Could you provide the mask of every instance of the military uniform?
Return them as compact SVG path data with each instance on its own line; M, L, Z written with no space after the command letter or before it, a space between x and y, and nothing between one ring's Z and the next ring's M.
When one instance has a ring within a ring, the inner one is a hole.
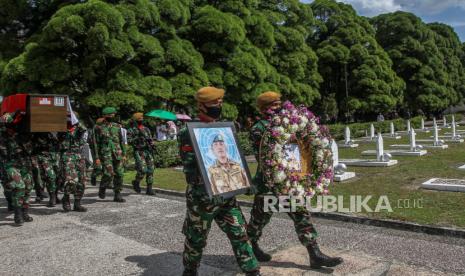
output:
M24 221L32 221L32 218L28 216L29 204L29 199L33 186L31 172L32 168L30 156L32 152L32 148L31 137L29 133L23 133L18 131L17 127L9 125L8 128L6 124L10 124L13 120L10 114L6 113L2 117L3 122L0 126L0 131L6 146L6 158L4 164L4 168L6 175L6 181L5 185L7 191L11 191L11 197L12 205L15 210L15 222L20 225Z
M115 193L115 201L124 202L124 199L121 198L121 194L123 184L124 168L123 168L126 152L122 134L122 126L119 124L114 122L104 121L101 125L97 125L95 128L96 147L103 171L103 175L101 181L99 194L100 198L105 198L105 189L113 183L113 189Z
M265 183L263 173L259 165L256 174L253 179L253 183L256 187L257 192L254 199L253 207L251 211L251 217L247 229L249 237L253 243L257 243L261 236L263 229L269 222L273 213L264 211L264 197L267 195L273 195L269 188ZM296 232L300 241L305 247L316 243L317 232L314 227L311 221L311 216L308 210L299 208L294 212L289 212L288 215L293 220ZM260 162L259 152L261 140L265 131L269 123L267 120L260 120L250 129L250 137L253 147L256 160Z
M97 178L97 177L102 175L102 168L101 164L97 164L96 162L99 158L98 151L97 153L96 145L95 130L96 126L93 127L93 128L89 130L88 142L90 146L91 151L93 158L93 164L92 168L91 179L90 181L92 186L96 186ZM97 125L101 124L101 122L97 121L96 124Z
M218 194L236 190L238 189L245 188L249 186L245 171L240 165L241 164L229 159L224 165L217 160L212 166L208 168L209 177L212 185L212 190L214 194Z
M183 227L183 234L186 236L183 253L184 275L196 275L197 271L213 220L215 221L222 231L226 233L233 249L234 254L241 270L248 275L259 275L259 269L258 262L253 253L252 247L247 235L245 219L235 197L224 199L219 196L215 196L210 200L206 190L198 168L196 158L187 128L183 128L178 137L181 158L183 162L185 177L188 184L186 191L186 216ZM206 103L223 98L224 94L224 90L211 87L199 89L195 97L198 103ZM199 116L206 118L208 115L201 113ZM219 113L216 109L215 116Z
M61 133L57 136L61 143L61 152L62 150L61 159L63 172L62 173L64 177L64 195L62 201L64 211L70 211L70 195L74 194L74 209L77 211L85 211L86 209L79 205L84 194L86 178L86 163L85 159L82 155L82 148L86 143L86 128L81 124L79 123L70 127L66 133Z
M154 152L154 141L150 129L141 124L140 126L135 122L128 130L128 142L133 148L133 152L137 174L135 179L133 182L133 186L136 192L140 193L140 183L146 175L147 193L148 194L154 195L152 187L153 186L154 164L154 160L153 156Z
M38 168L38 174L40 177L40 181L44 185L40 187L42 191L45 186L47 189L50 194L56 192L57 188L56 183L57 185L56 165L57 159L56 152L54 148L58 141L51 133L34 133L32 138L33 144L33 155L36 159L37 164Z

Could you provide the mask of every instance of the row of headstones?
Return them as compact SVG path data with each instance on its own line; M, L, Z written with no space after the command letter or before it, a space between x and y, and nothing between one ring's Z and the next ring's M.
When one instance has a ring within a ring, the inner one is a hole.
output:
M371 150L362 152L362 155L375 155L377 159L351 159L339 160L337 143L333 139L332 144L333 157L335 172L335 181L344 181L355 177L355 173L346 171L348 166L375 167L388 167L398 164L398 161L391 159L393 155L410 156L421 156L426 154L428 152L423 148L434 148L447 149L449 145L445 145L445 141L439 139L437 122L434 118L433 123L433 129L434 135L432 136L433 140L418 140L422 142L432 142L432 145L417 145L416 134L415 130L411 126L410 121L407 121L407 131L404 133L408 133L410 142L409 145L392 145L393 148L409 148L409 151L399 150L384 151L384 145L383 136L380 132L376 137L374 134L374 124L371 125L371 133L369 141L376 141L376 151ZM457 134L456 127L455 118L453 115L451 124L452 130L451 136L443 136L451 138L449 141L458 142L463 142L463 139ZM345 133L345 139L343 147L358 147L354 140L351 139L350 134L350 129L346 126ZM388 137L398 139L400 138L394 130L394 125L391 121L391 133ZM429 129L425 128L424 119L422 119L420 131L429 132ZM448 127L445 117L443 127Z

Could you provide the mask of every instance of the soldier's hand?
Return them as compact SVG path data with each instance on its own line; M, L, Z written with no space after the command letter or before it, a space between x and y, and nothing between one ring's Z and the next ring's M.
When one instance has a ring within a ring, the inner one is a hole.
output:
M219 195L216 195L212 197L212 201L214 205L223 205L225 201L223 197Z
M101 163L100 159L96 159L95 164L97 165L95 166L100 166L101 164Z

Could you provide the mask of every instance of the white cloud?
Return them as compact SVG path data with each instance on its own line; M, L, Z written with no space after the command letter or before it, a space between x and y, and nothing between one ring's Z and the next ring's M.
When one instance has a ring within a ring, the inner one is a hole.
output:
M436 14L441 12L449 8L461 8L465 9L465 0L339 0L342 2L348 3L352 5L359 13L363 15L370 16L376 15L382 13L392 12L400 10L408 11L416 13Z
M341 1L352 5L360 14L368 16L373 16L382 13L395 12L393 11L401 10L402 7L394 0L344 0Z

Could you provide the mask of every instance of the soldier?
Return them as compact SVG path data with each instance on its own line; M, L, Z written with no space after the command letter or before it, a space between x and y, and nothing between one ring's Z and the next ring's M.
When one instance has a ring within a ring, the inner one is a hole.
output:
M72 193L74 196L74 211L85 212L88 210L81 205L81 200L84 194L86 177L86 162L82 154L82 148L86 142L86 129L80 122L72 122L70 114L68 116L68 129L66 133L59 133L58 138L61 144L61 149L62 153L61 158L64 181L64 194L61 200L64 211L67 212L71 211L70 196Z
M96 187L97 183L97 177L102 175L102 168L101 164L97 164L96 160L98 159L98 153L95 146L96 145L95 130L95 126L90 130L89 135L89 143L93 157L93 168L91 176L91 185ZM105 118L98 118L96 121L96 125L99 125L103 123L104 119Z
M186 200L187 210L182 233L186 236L183 257L184 271L183 275L198 275L197 272L201 259L203 250L205 246L212 221L215 221L218 225L227 235L231 244L237 261L242 271L249 275L260 275L258 263L253 253L252 247L248 239L245 226L245 220L239 207L235 197L227 199L217 195L210 199L206 191L197 163L191 140L186 127L180 131L179 139L181 156L184 166L184 171L188 185L186 192ZM211 87L206 87L201 89L197 92L195 97L198 103L199 115L199 121L207 123L214 122L220 118L224 90Z
M24 221L29 222L33 221L33 218L29 216L29 199L33 186L31 173L32 169L30 156L32 151L32 146L30 134L21 132L18 121L19 122L22 115L18 111L13 114L5 113L0 120L0 131L6 146L6 158L4 162L4 168L6 175L6 181L5 185L7 191L11 191L11 203L14 210L14 220L16 225L23 225Z
M218 133L214 138L212 142L211 147L213 153L217 159L213 165L208 168L209 178L211 182L213 194L217 194L232 191L250 186L245 171L240 164L228 158L228 155L224 139L222 135Z
M143 113L135 113L133 116L133 124L128 130L128 142L132 145L137 174L135 179L132 183L134 189L137 193L141 193L140 182L146 175L146 182L147 186L146 193L148 195L155 195L152 187L153 183L154 165L154 159L153 157L155 144L149 128L143 125Z
M33 155L36 159L38 170L39 181L45 184L49 193L49 203L46 205L49 207L54 207L56 204L57 179L55 170L56 166L55 167L56 158L54 150L54 146L59 142L51 133L35 133L32 135L33 149Z
M6 184L7 182L7 177L6 172L5 163L3 160L7 160L8 156L7 151L7 143L5 134L7 134L1 130L5 130L5 122L3 121L3 117L0 117L0 159L3 162L0 162L0 180L2 184L4 195L7 202L7 207L8 211L14 211L14 208L12 204L12 193L11 189L8 188Z
M247 227L249 236L252 242L254 253L259 261L271 261L271 256L263 251L258 245L258 241L262 234L262 230L269 222L273 213L264 211L264 195L273 195L269 188L265 185L264 176L259 165L253 181L257 192L255 196L250 220ZM316 239L317 233L311 221L310 213L306 209L301 210L299 209L293 213L289 212L288 215L293 220L296 232L301 243L306 247L310 257L310 264L312 268L329 267L333 267L343 262L342 258L334 258L327 256L320 252ZM259 155L261 140L264 133L269 123L265 118L270 113L280 112L281 106L281 95L275 92L264 92L257 99L258 108L264 118L256 122L254 126L251 128L250 135L257 161L261 160Z
M115 122L116 109L112 107L105 107L102 112L104 117L102 124L95 127L96 147L98 154L97 165L102 165L103 173L99 190L99 197L104 200L105 196L106 188L113 183L114 197L114 202L125 202L121 194L123 182L124 169L123 166L126 160L126 151L124 143L124 139L121 125Z

